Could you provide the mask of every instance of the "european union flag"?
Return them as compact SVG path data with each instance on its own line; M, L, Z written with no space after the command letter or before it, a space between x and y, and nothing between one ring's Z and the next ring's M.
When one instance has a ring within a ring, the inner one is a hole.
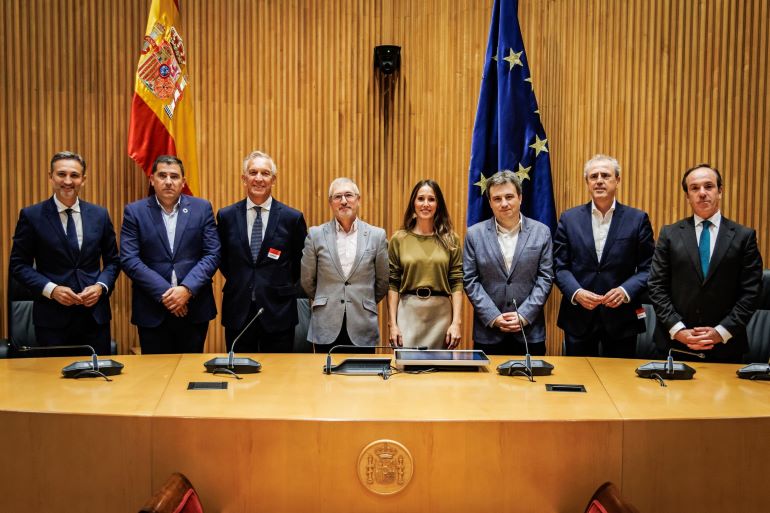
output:
M487 200L482 195L485 190L485 180L498 171L507 169L515 172L522 181L523 189L522 213L549 226L553 232L556 226L555 208L547 137L541 122L517 15L518 0L496 0L494 4L477 113L473 133L469 174L467 222L468 226L492 216Z

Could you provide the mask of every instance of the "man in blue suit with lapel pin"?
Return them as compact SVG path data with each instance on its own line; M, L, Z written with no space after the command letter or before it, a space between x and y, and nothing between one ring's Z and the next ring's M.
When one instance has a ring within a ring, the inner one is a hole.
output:
M49 199L21 210L14 237L10 258L10 270L15 279L35 294L33 314L37 343L42 346L67 345L91 345L98 354L110 354L110 326L111 312L109 298L119 271L119 259L113 225L106 209L79 199L79 193L86 180L86 162L80 155L70 152L58 152L51 158L49 176L54 195ZM70 352L71 354L82 354L82 349Z
M303 214L272 197L272 188L277 179L277 169L272 157L260 151L254 151L244 158L241 179L247 198L219 210L217 217L217 225L222 245L222 261L220 269L226 280L223 290L222 318L228 351L239 333L245 328L260 309L264 308L263 314L255 321L239 341L236 349L240 352L292 352L294 328L298 321L296 301L299 289L300 265L307 227Z
M185 183L183 162L175 156L164 155L157 158L153 165L150 180L156 194L125 206L120 243L121 262L125 272L132 281L132 323L137 325L142 354L199 353L203 351L209 321L217 315L211 281L220 261L220 244L215 225L212 206L208 201L181 194Z
M723 187L721 175L717 169L707 164L698 164L684 173L681 184L694 215L662 228L652 262L652 268L649 279L649 294L655 309L657 320L655 338L659 349L675 348L703 353L707 361L740 363L743 355L748 349L746 327L758 305L762 274L762 259L758 249L755 230L741 225L722 216L720 208ZM677 354L677 358L692 359L685 356Z
M487 354L524 355L526 351L522 331L528 341L530 354L541 356L546 352L546 336L543 309L551 290L553 281L551 236L548 226L520 214L522 187L518 177L513 172L505 170L497 173L487 180L485 192L494 216L470 227L466 235L463 256L464 289L474 308L473 336L475 349L481 349Z
M554 238L554 259L556 284L563 294L557 324L565 331L566 355L633 358L635 354L637 333L644 331L644 313L640 299L646 290L654 244L651 225L647 213L617 202L615 197L620 181L620 166L615 158L605 155L595 155L584 165L584 178L593 201L566 211L561 215Z

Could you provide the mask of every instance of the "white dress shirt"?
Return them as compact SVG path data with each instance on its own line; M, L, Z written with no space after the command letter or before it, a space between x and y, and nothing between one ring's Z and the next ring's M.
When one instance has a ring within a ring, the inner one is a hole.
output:
M355 259L357 248L357 238L358 220L356 219L353 223L349 232L345 231L339 222L335 219L337 250L344 277L348 277L352 268Z
M502 253L507 271L510 272L516 246L521 228L521 217L519 217L516 224L512 229L507 229L498 223L497 219L495 217L495 223L498 242Z
M267 226L270 211L272 203L272 196L271 196L261 204L256 204L248 197L246 198L247 206L247 237L250 245L253 226L256 219L256 211L254 207L258 206L262 208L260 213L262 221L262 239L264 242L264 237Z
M156 196L156 200L160 208L171 252L173 253L174 249L174 243L179 209L181 198L181 194L176 203L172 208L171 212L167 212ZM179 284L174 269L172 269L171 285L175 287Z

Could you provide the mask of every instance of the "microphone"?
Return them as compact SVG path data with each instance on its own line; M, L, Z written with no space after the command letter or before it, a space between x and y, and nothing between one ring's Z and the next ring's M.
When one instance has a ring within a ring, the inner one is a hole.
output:
M661 386L666 387L664 379L677 380L691 380L696 372L695 369L683 363L675 363L673 357L672 353L675 352L697 357L701 359L705 359L705 354L678 349L671 347L668 353L667 359L665 363L657 362L649 362L637 368L635 372L639 377L653 379L657 380Z
M326 362L323 368L323 373L329 375L333 374L350 375L381 375L385 381L390 377L391 371L391 357L375 357L353 358L344 360L338 365L332 366L332 361L331 354L340 348L355 349L359 349L363 347L370 349L384 348L385 349L394 349L389 345L362 346L350 345L338 345L329 349L326 358Z
M96 377L102 377L107 381L113 381L107 377L120 374L124 366L123 364L112 359L106 360L99 360L95 349L90 345L60 345L58 346L39 346L35 347L25 346L19 346L18 350L22 352L41 351L47 351L77 349L88 349L91 353L91 359L88 361L78 361L66 366L62 369L62 373L65 378L72 378L76 379L87 376Z
M525 344L525 356L524 360L510 360L498 366L498 373L506 375L523 374L527 376L530 382L534 382L534 375L543 376L550 375L554 367L553 365L543 360L532 360L529 349L524 327L522 324L521 329L521 334ZM521 323L521 317L519 314L516 300L512 299L513 306L520 323ZM526 372L519 370L523 366Z
M770 380L770 361L766 364L756 363L752 363L736 371L737 376L742 379L759 380Z
M675 352L692 356L695 356L701 359L705 359L705 353L699 353L672 348L671 347L669 351L666 364L666 374L674 374L674 362L672 352Z
M214 374L222 373L234 375L237 379L243 379L237 374L241 373L245 374L256 373L261 370L261 364L250 358L235 358L235 354L234 349L237 342L247 331L256 320L264 311L264 307L261 307L233 341L227 357L216 357L204 363L205 371Z

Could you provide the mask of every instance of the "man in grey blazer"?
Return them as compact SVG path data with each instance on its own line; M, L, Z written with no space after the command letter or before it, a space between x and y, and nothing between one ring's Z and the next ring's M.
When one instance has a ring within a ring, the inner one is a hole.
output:
M370 225L357 218L361 194L357 186L350 178L337 178L331 184L329 190L329 204L334 217L330 222L311 228L305 242L301 263L301 284L313 304L308 339L320 351L327 351L336 345L354 345L367 348L360 352L374 352L367 347L379 344L379 329L377 303L386 295L388 288L388 265L387 242L385 231L381 228Z
M545 325L543 307L550 293L553 279L552 244L550 230L543 224L520 214L522 195L521 183L515 173L505 170L497 173L487 180L485 192L494 215L490 219L478 223L469 228L465 240L463 256L464 289L474 308L473 336L475 349L482 349L487 354L526 354L522 330L528 341L531 355L545 356ZM514 300L519 309L515 313Z

